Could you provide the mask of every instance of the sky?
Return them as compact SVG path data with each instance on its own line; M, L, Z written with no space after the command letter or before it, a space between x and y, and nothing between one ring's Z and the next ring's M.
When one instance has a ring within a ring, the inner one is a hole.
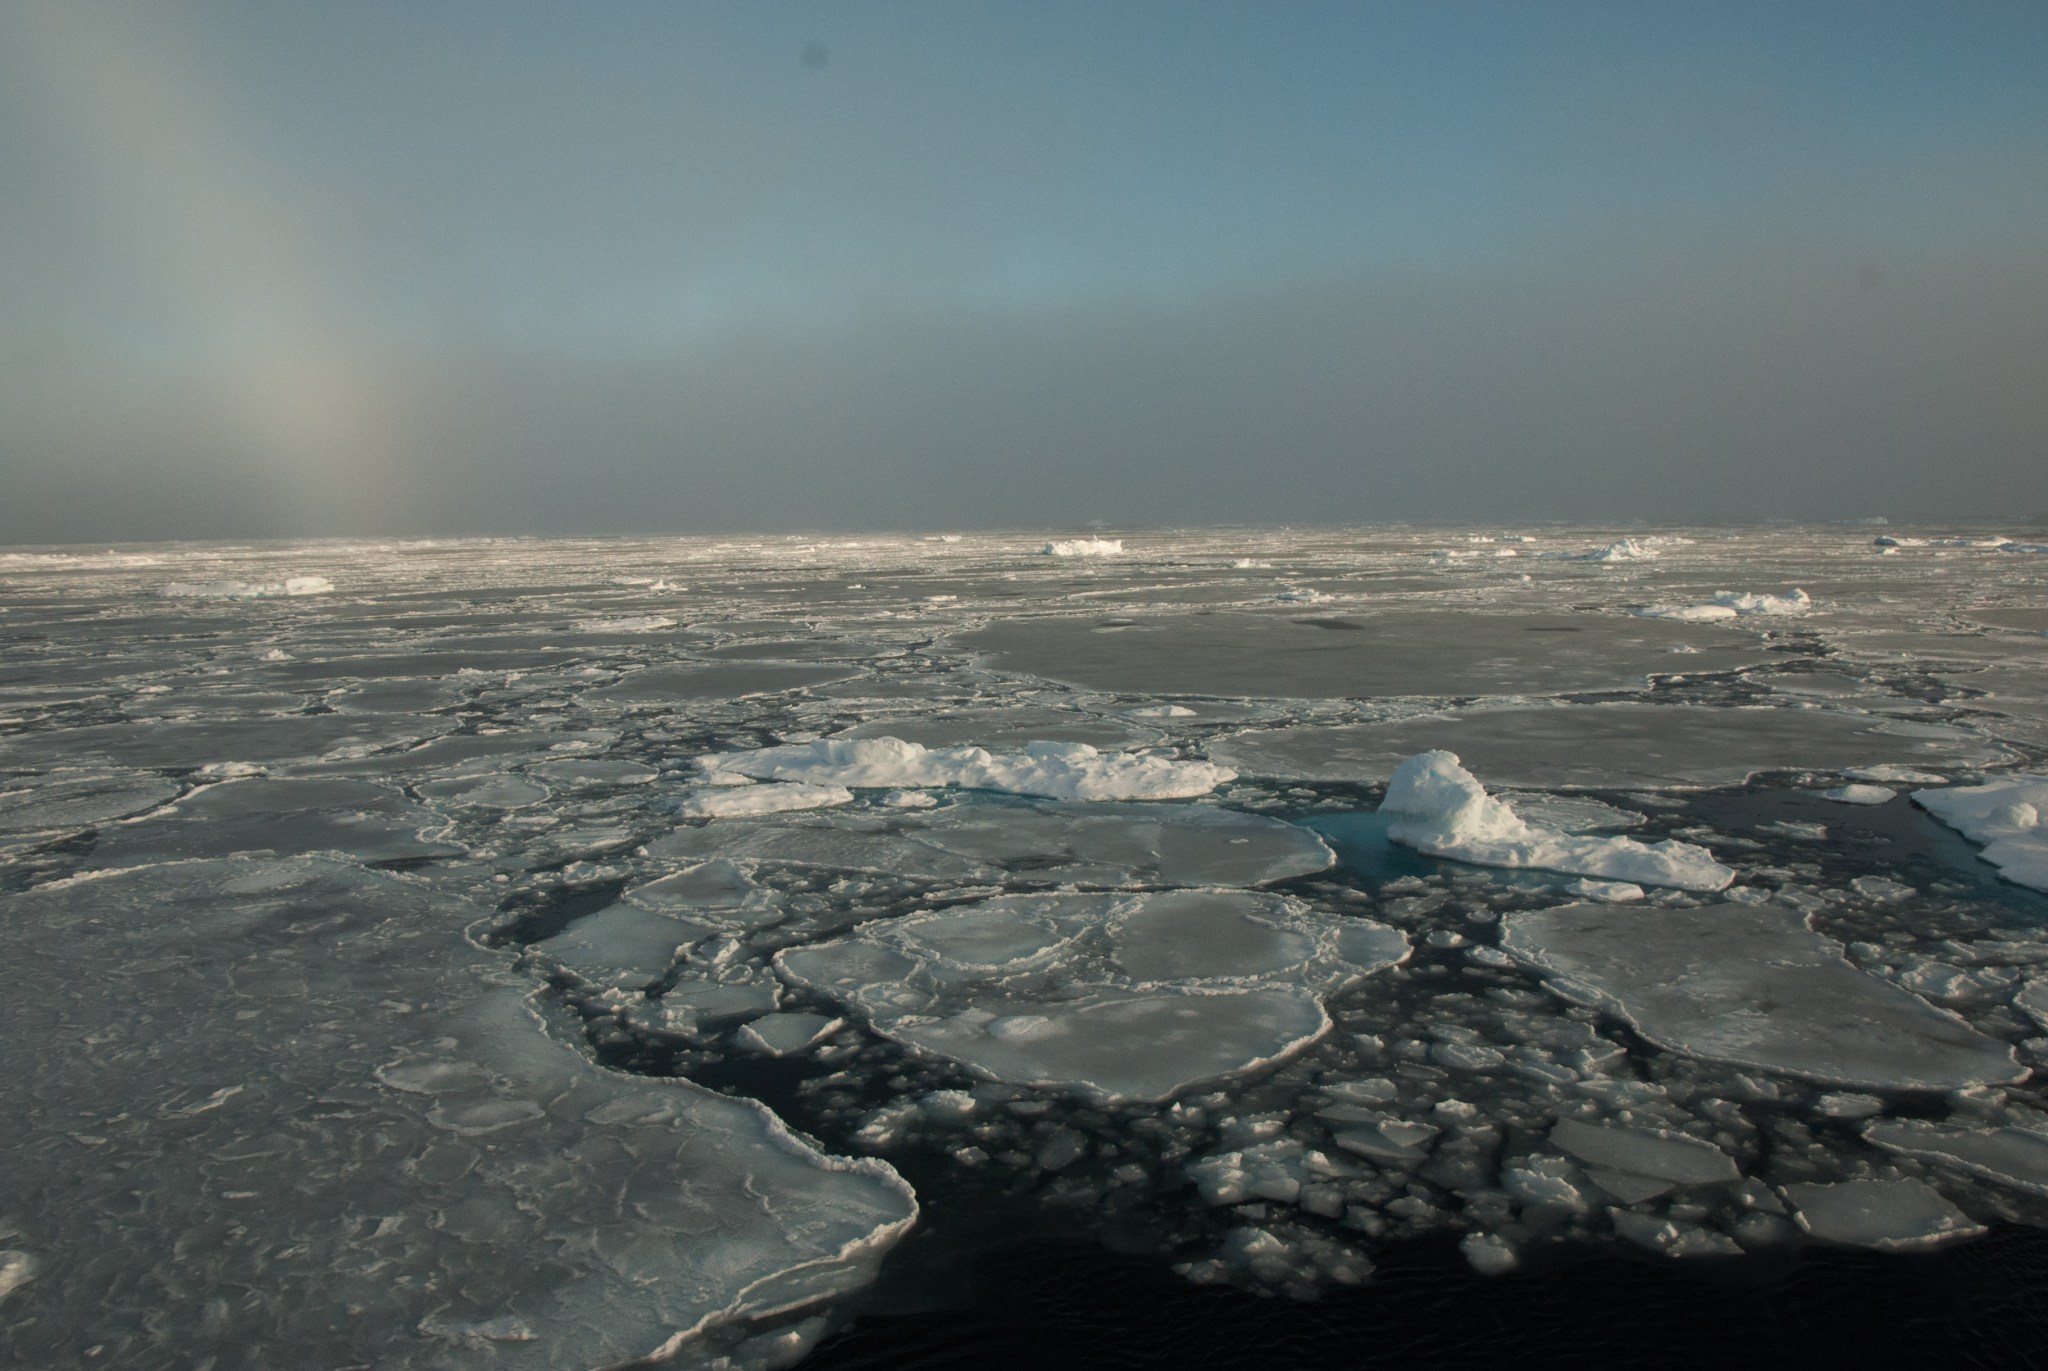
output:
M2048 5L2017 3L1461 3L617 0L598 5L507 0L0 0L0 541L1134 526L1222 523L1664 521L1884 517L1897 521L2048 517Z

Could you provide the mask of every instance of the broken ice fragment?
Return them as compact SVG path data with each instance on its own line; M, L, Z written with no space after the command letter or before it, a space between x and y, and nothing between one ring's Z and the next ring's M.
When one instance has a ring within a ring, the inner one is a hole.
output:
M1741 1177L1734 1160L1709 1143L1669 1130L1603 1126L1572 1119L1560 1119L1551 1127L1550 1142L1589 1165L1686 1186L1734 1182Z
M1916 1120L1879 1120L1865 1126L1862 1136L1879 1147L1908 1156L1946 1163L2028 1193L2048 1196L2048 1135L2020 1128L1978 1128Z

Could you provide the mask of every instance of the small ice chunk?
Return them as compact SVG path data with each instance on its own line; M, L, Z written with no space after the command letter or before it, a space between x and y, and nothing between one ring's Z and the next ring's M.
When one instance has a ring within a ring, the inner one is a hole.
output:
M1092 537L1083 539L1050 541L1040 549L1039 555L1066 558L1120 556L1124 551L1122 540Z
M1922 1180L1902 1179L1789 1184L1781 1188L1799 1226L1814 1238L1831 1243L1893 1251L1924 1249L1958 1239L1977 1236L1987 1231Z
M1852 879L1849 883L1851 891L1866 899L1890 903L1916 894L1914 887L1880 876L1861 876Z
M1610 1208L1609 1214L1618 1235L1631 1242L1671 1258L1684 1258L1741 1255L1741 1248L1728 1236L1689 1224L1681 1224L1669 1219Z
M903 809L923 809L936 807L938 803L936 798L922 791L916 790L897 790L887 793L882 799L882 804L889 807Z
M1882 1112L1884 1107L1882 1100L1875 1096L1857 1093L1834 1092L1821 1095L1816 1102L1816 1111L1826 1117L1844 1119L1855 1119L1872 1117Z
M1897 792L1889 787L1860 783L1852 783L1822 791L1822 797L1829 800L1856 805L1873 806L1887 803L1896 797Z
M1550 1134L1551 1143L1590 1165L1671 1182L1682 1186L1728 1183L1741 1178L1734 1160L1707 1142L1668 1130L1602 1126L1572 1119L1560 1119L1554 1124Z
M1460 1240L1459 1248L1473 1270L1481 1275L1495 1276L1515 1271L1521 1265L1516 1251L1507 1240L1496 1234L1470 1233Z
M1461 766L1455 754L1438 750L1411 756L1395 770L1380 811L1395 816L1388 836L1432 855L1483 865L1554 870L1572 874L1700 891L1718 891L1733 881L1735 871L1715 861L1706 849L1670 839L1648 845L1629 838L1569 835L1528 825Z
M2048 891L2048 824L2042 821L2048 813L2048 775L2012 775L1976 786L1913 791L1912 801L1983 847L1979 857L1997 867L2005 879L2034 889Z
M679 804L678 811L686 817L702 818L753 816L833 807L852 803L853 793L842 786L830 784L783 783L779 784L707 788L686 796Z

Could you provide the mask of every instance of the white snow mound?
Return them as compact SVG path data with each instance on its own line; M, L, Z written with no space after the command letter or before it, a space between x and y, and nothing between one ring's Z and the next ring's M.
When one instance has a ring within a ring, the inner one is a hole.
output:
M714 779L720 772L767 780L867 788L907 789L952 786L1068 800L1104 801L1182 799L1206 794L1237 776L1233 770L1208 763L1122 753L1104 753L1085 743L1030 742L1022 752L997 754L975 747L933 748L891 737L868 739L823 739L814 742L698 757L697 764Z
M1673 840L1646 844L1626 837L1566 834L1525 823L1504 801L1488 795L1480 782L1462 767L1456 754L1438 750L1409 757L1395 770L1380 810L1395 817L1388 836L1427 854L1480 865L1542 869L1609 880L1701 891L1718 891L1734 880L1735 871L1715 861L1707 849Z
M2048 892L2048 775L2016 775L1974 786L1913 791L1912 800L1947 825L1984 846L1979 855L1998 868L2005 880Z

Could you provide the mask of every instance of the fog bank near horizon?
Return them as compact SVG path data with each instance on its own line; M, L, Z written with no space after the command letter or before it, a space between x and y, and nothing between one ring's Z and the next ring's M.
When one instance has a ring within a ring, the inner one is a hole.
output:
M0 541L909 529L1274 522L2032 518L2048 510L2048 11L2021 5L1816 7L1792 19L1764 6L1693 16L1602 6L1256 10L1230 7L617 6L595 15L526 4L292 10L226 1L148 6L30 0L0 16Z

